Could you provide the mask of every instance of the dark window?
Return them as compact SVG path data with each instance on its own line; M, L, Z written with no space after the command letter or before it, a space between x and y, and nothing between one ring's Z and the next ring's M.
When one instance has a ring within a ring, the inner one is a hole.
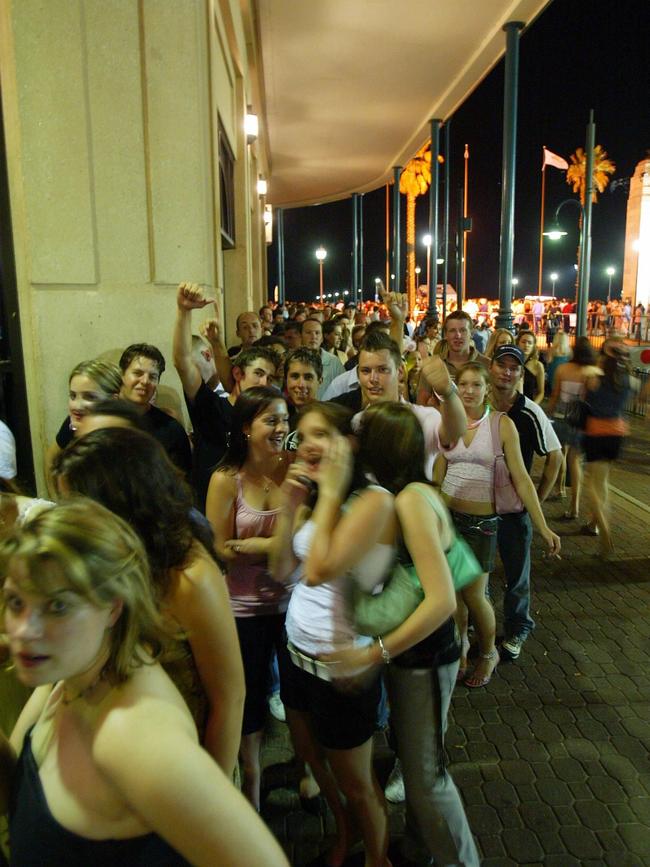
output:
M235 201L234 178L234 156L220 119L219 120L219 178L222 249L231 249L235 247Z

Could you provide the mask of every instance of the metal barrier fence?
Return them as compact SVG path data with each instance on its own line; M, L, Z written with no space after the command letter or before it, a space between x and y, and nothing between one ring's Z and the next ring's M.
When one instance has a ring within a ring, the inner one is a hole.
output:
M650 388L650 369L635 368L633 372L640 382L640 390L631 396L625 408L625 412L632 415L644 418L646 417L648 400L648 391Z

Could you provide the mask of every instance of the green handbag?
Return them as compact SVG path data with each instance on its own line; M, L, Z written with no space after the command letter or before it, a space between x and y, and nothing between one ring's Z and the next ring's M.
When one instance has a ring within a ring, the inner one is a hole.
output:
M365 592L355 582L351 582L348 591L348 601L354 625L359 634L373 636L384 635L398 627L411 615L424 599L424 593L414 567L397 561L381 592L376 594ZM445 554L450 570L455 590L460 590L477 579L483 571L476 557L466 541L457 535L446 509L440 499L427 490L424 485L419 485L418 490L441 520L449 527L453 540Z

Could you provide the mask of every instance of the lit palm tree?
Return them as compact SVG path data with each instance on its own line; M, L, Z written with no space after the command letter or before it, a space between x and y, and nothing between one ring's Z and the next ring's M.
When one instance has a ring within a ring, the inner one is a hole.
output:
M609 182L609 176L615 172L616 167L614 162L608 158L607 153L600 145L596 145L594 149L593 172L593 183L592 202L597 203L599 193L603 193ZM583 148L579 147L570 157L571 162L566 174L566 181L572 188L574 193L578 193L581 204L584 208L586 193L586 154ZM579 241L577 255L576 292L578 287L579 277L581 250ZM582 210L579 219L579 237L581 237L582 227Z
M592 202L597 203L598 194L603 192L609 182L609 175L614 174L616 167L614 162L607 157L607 153L600 145L596 145L594 149L593 178L593 188ZM566 181L572 188L574 193L579 193L581 204L585 205L586 185L586 155L583 148L578 148L570 158L571 164L567 170Z
M406 221L406 263L408 303L410 312L414 309L416 300L415 273L416 260L415 245L415 221L416 201L418 197L425 194L429 188L431 181L431 151L427 142L405 166L400 177L400 192L406 195L407 200Z

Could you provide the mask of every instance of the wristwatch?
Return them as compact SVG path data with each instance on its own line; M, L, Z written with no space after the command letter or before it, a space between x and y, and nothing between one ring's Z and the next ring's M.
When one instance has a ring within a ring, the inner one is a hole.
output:
M452 379L450 389L448 393L444 396L439 394L435 392L436 396L440 402L444 402L450 398L454 394L458 394L458 388L455 382Z

